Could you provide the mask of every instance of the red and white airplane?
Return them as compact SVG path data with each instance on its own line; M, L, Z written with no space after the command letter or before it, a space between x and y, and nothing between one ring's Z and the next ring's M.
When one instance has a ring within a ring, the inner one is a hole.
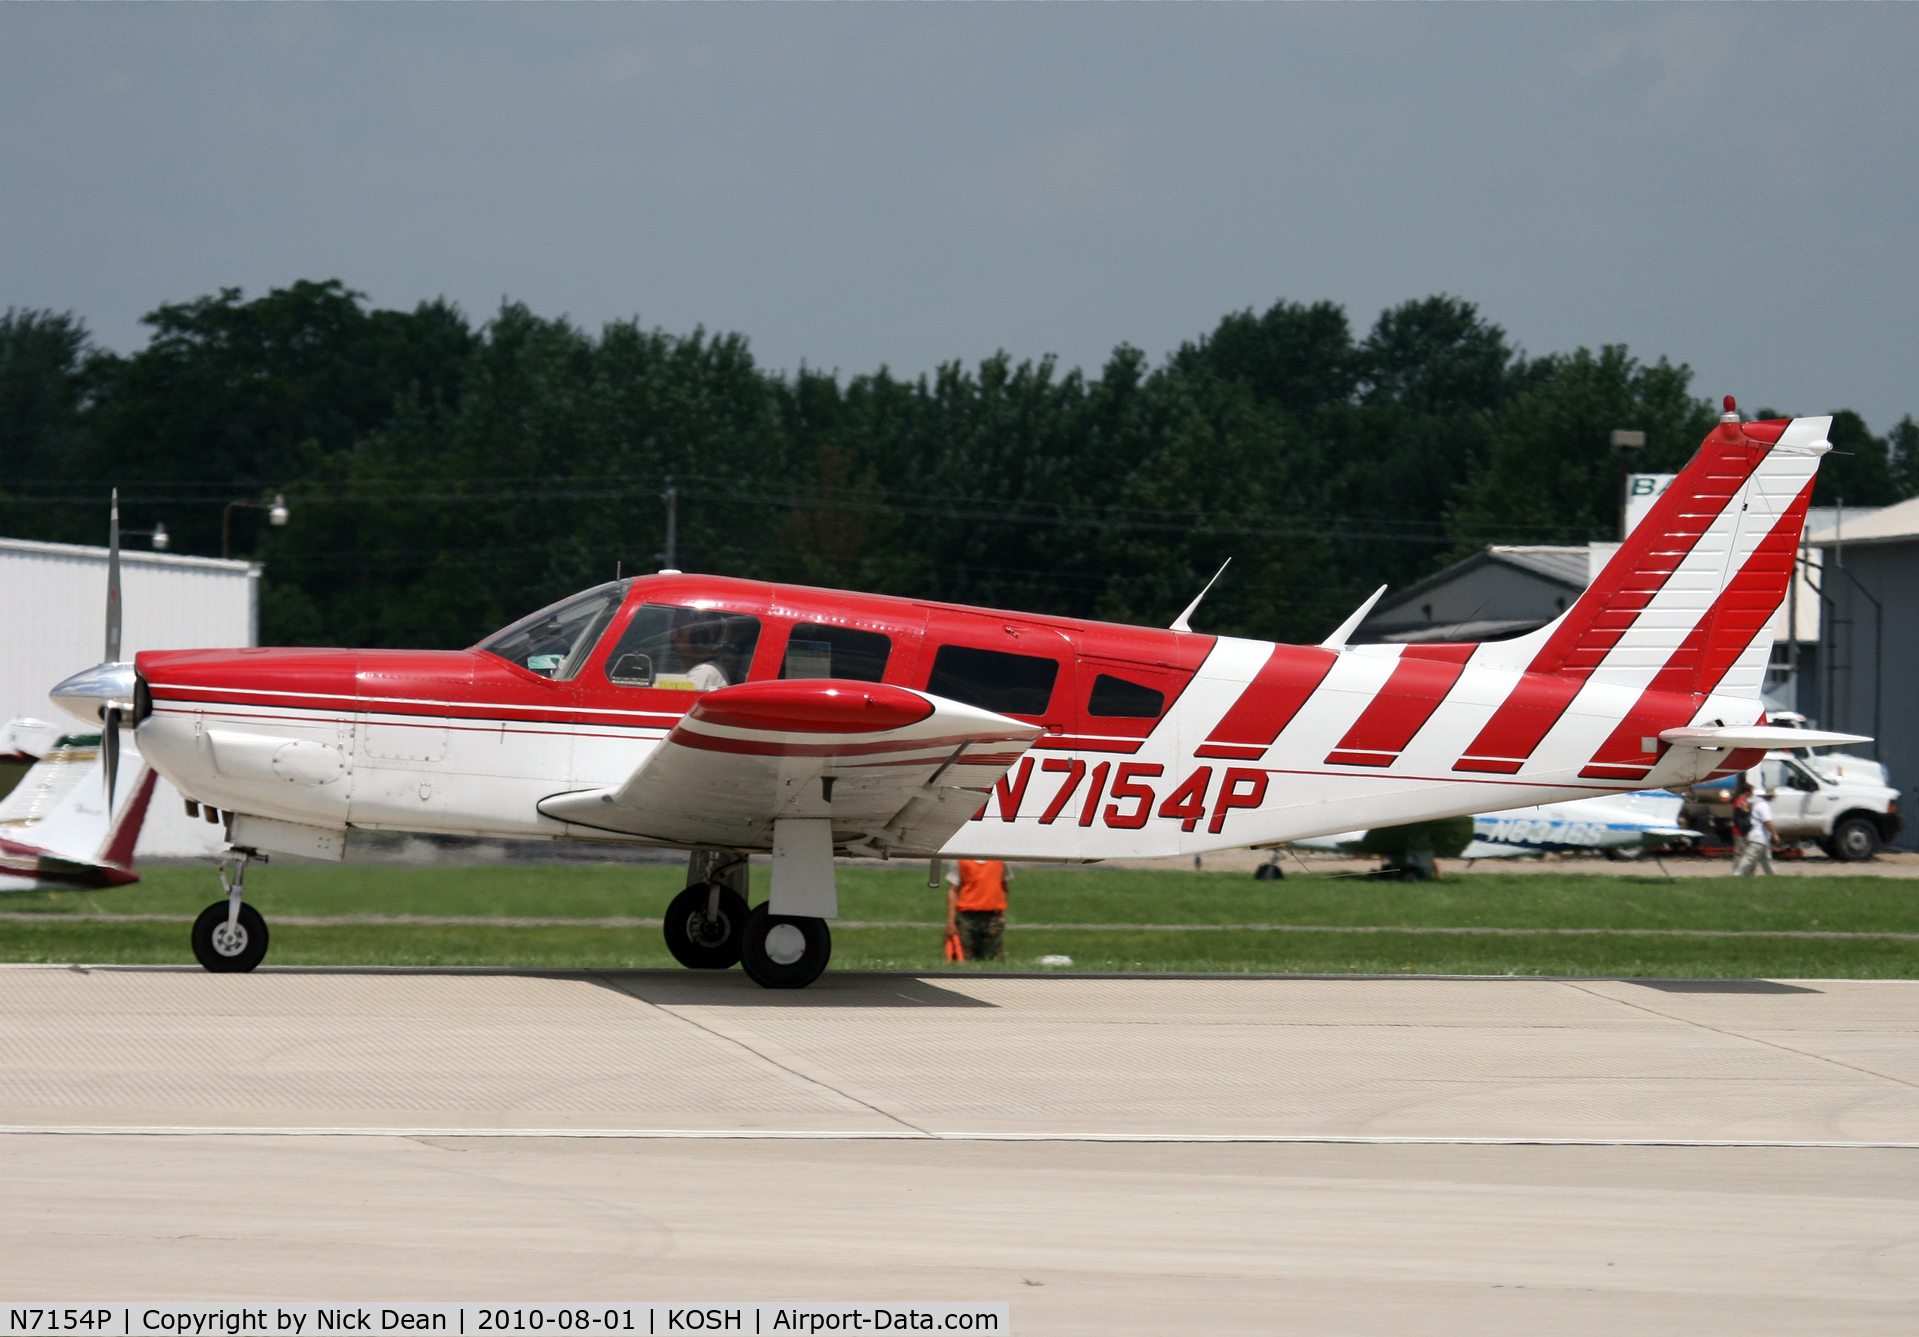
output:
M769 988L810 984L829 959L836 855L1080 860L1182 854L1685 783L1754 765L1768 747L1807 745L1806 732L1766 727L1759 691L1830 419L1741 423L1729 397L1720 425L1586 593L1554 624L1496 644L1346 645L1371 601L1319 646L1293 646L1192 632L1183 617L1161 630L671 572L614 582L558 602L462 652L271 649L149 652L69 678L52 696L83 720L118 714L149 763L195 802L224 814L238 861L267 850L339 858L349 827L666 846L691 851L689 885L667 912L666 940L689 967L743 967ZM251 970L265 952L265 926L235 877L195 930L196 953L210 970ZM771 851L770 898L748 910L745 858Z

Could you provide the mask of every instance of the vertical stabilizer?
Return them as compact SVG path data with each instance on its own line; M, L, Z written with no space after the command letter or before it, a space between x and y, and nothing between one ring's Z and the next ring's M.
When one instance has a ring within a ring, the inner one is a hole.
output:
M108 809L102 766L106 763L98 736L68 734L58 740L0 803L0 837L70 864L102 867L123 873L129 868L157 778L136 753L130 758L123 754L115 804Z
M1728 411L1691 461L1577 602L1560 619L1523 638L1481 647L1474 664L1523 670L1526 675L1456 763L1454 770L1516 773L1589 679L1676 697L1731 692L1758 700L1773 619L1784 599L1819 460L1831 447L1825 439L1830 417L1740 423L1728 400Z

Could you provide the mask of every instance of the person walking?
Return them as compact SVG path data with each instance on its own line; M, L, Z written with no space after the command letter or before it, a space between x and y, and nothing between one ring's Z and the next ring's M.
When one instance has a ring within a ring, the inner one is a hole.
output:
M1739 841L1739 846L1733 870L1733 876L1774 875L1772 855L1775 838L1772 809L1763 792L1756 791L1749 780L1741 779L1734 801L1733 822Z
M1013 875L1002 861L982 861L961 859L954 862L947 870L947 933L950 939L956 936L965 961L1000 960L1004 958L1004 935L1007 889Z

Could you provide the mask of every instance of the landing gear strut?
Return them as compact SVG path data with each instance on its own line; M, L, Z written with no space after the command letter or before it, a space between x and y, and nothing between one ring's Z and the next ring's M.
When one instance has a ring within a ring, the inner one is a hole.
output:
M803 988L817 980L830 961L832 942L826 920L837 915L830 822L824 819L782 819L776 822L769 900L748 910L748 856L726 851L695 850L689 853L687 885L668 906L663 929L668 947L679 963L692 969L723 970L739 963L750 978L766 988Z
M195 957L208 972L236 973L252 971L263 961L269 947L267 923L257 910L244 902L244 873L248 861L258 855L243 849L221 859L220 878L227 899L208 906L195 921L190 936Z

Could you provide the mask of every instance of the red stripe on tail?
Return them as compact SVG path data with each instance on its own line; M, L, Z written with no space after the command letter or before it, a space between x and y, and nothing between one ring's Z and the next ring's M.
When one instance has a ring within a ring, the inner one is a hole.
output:
M1672 576L1758 466L1790 420L1750 424L1723 424L1717 427L1596 580L1559 622L1510 696L1503 702L1454 766L1453 770L1516 773L1564 712L1582 685Z
M1810 480L1653 679L1633 707L1581 772L1583 778L1642 779L1668 747L1656 739L1661 730L1687 725L1713 690L1773 617L1786 594L1813 485Z
M1476 646L1472 644L1412 645L1404 651L1388 681L1325 760L1329 764L1385 767L1391 765L1438 707L1459 677Z

